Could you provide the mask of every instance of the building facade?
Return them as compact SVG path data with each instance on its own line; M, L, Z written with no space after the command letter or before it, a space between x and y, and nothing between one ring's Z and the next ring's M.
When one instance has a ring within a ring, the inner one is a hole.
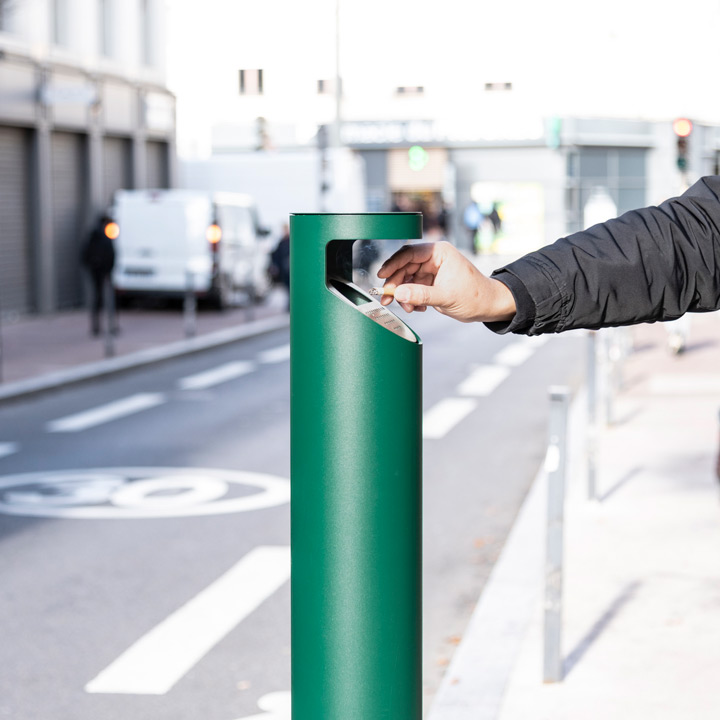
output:
M180 23L202 34L200 48L213 43L216 52L189 57L184 42L177 49L180 66L173 86L180 97L186 87L205 94L206 101L182 108L180 124L192 129L192 138L179 137L182 156L288 153L318 145L317 127L325 125L330 143L337 139L365 159L367 209L372 211L411 206L431 215L443 207L450 213L452 236L459 245L470 241L461 217L472 198L490 212L494 203L501 203L507 217L505 237L515 236L516 249L552 240L583 226L590 198L602 191L618 212L671 197L698 176L715 172L718 167L720 108L712 94L715 38L720 22L720 7L715 0L688 0L685 7L692 32L677 33L677 10L670 5L609 0L585 15L572 0L507 0L501 3L384 2L380 0L269 0L255 4L209 2L201 17L189 0L178 0L172 5ZM694 120L685 169L679 169L672 123L679 116ZM682 58L693 57L691 73Z
M566 117L546 119L532 136L510 138L449 135L440 124L429 121L345 121L342 128L343 142L365 158L368 210L379 211L395 208L418 209L431 216L444 206L450 212L450 236L460 246L469 248L472 235L463 221L464 210L475 201L487 216L496 203L508 220L504 235L508 243L494 249L511 253L524 252L586 227L593 215L589 206L600 191L610 202L615 214L656 203L683 191L692 181L704 175L720 173L720 125L695 123L686 148L687 156L684 171L678 167L678 139L669 120L640 120Z
M165 13L163 0L1 0L0 5L0 312L4 314L44 313L80 306L84 300L84 278L80 260L81 246L93 225L110 208L113 193L120 188L171 187L175 176L175 100L165 84Z

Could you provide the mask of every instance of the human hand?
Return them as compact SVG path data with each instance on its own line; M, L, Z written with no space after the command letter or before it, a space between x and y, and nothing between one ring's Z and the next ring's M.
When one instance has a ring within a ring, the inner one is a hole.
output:
M395 298L406 312L423 311L430 305L441 313L463 322L487 322L511 320L516 311L515 301L509 289L499 281L485 276L449 242L437 242L405 246L388 259L378 271L378 277L386 280L384 287L393 290ZM392 296L383 296L379 301L386 306L392 301Z

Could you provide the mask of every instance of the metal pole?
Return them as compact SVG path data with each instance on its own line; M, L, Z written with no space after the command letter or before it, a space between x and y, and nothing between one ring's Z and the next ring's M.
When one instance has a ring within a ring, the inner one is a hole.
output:
M614 329L615 339L615 352L616 360L615 383L615 388L617 392L622 392L625 388L626 383L625 372L625 362L629 353L629 345L628 336L629 330L626 326Z
M342 117L342 86L340 60L340 48L341 44L340 39L340 19L341 15L340 10L340 0L336 0L335 3L335 93L335 116L333 124L333 132L332 145L336 148L341 146L342 141L341 137Z
M111 277L107 276L104 281L102 290L103 294L103 302L105 314L104 333L104 341L105 357L112 358L115 354L114 336L116 331L115 324L115 309L113 285Z
M596 464L597 446L597 331L590 331L588 335L587 366L587 407L588 415L587 420L588 424L587 431L587 462L588 484L588 499L593 500L597 499L597 468Z
M720 441L719 443L718 450L718 454L716 464L716 477L720 482ZM720 411L718 415L718 419L720 422Z
M3 382L3 368L4 358L2 338L2 307L0 304L0 383Z
M550 403L549 439L546 460L546 468L548 476L548 502L546 548L545 604L544 619L544 683L561 682L563 677L562 662L562 592L563 556L563 528L567 443L567 420L570 392L567 387L550 387Z
M607 330L603 335L604 387L605 415L606 425L611 426L614 424L615 364L614 344L611 330Z
M197 304L194 288L194 275L192 271L186 270L186 289L183 306L184 316L184 322L185 336L189 338L196 336Z

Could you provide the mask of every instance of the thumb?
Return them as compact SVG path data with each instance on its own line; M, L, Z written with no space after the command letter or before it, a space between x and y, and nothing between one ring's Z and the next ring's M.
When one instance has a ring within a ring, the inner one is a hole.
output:
M441 293L434 287L425 285L408 283L400 285L395 289L394 294L395 300L402 304L417 306L437 306L441 304L443 300Z

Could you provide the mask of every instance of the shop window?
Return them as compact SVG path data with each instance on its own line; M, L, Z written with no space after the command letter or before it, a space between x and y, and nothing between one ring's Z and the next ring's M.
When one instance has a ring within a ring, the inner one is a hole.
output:
M70 11L68 0L52 0L51 9L51 30L53 43L60 46L65 47L69 47Z
M262 95L264 90L263 85L263 69L241 69L239 72L239 93L242 95Z
M318 80L317 85L317 90L318 94L329 95L335 95L335 93L338 81L335 77L331 79L322 79ZM342 82L340 79L340 89L342 93Z
M112 14L112 4L113 0L99 0L98 14L99 20L100 54L105 57L112 57L114 53L112 27L113 29Z
M502 91L511 91L513 86L511 82L487 82L484 86L485 91L489 92Z
M155 63L155 58L153 38L154 31L153 4L152 0L141 0L141 12L140 21L141 25L140 29L141 43L142 63L147 66L153 66Z
M398 86L395 92L396 96L401 97L405 97L422 96L424 93L424 86Z
M13 32L14 30L13 24L14 4L14 0L0 0L0 32Z

